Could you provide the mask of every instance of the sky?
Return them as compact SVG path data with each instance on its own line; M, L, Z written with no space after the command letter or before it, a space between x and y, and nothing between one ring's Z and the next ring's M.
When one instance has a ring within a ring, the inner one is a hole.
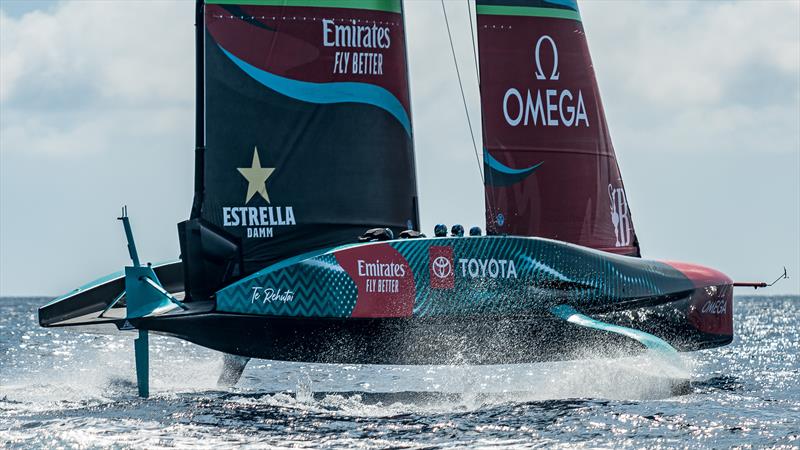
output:
M123 204L128 205L141 258L148 261L172 260L179 255L176 224L188 216L192 198L194 99L193 1L0 1L0 296L56 295L129 264L122 228L116 219ZM592 0L579 4L633 219L645 257L692 262L717 268L737 280L773 280L786 265L791 278L762 293L800 295L800 1L656 1ZM436 222L484 225L482 186L458 86L440 4L430 0L405 1L421 220L428 233ZM473 124L480 121L480 111L466 1L447 0L446 4Z

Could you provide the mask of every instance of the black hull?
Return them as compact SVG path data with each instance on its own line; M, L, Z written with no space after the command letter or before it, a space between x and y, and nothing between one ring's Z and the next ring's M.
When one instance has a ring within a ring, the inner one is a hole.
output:
M644 350L644 346L634 340L618 334L586 328L562 320L554 316L493 318L425 319L413 318L391 319L316 319L206 313L179 317L132 320L136 327L175 337L226 353L264 359L321 363L414 365L425 364L504 364L555 361L636 354ZM686 301L677 301L665 305L594 315L598 320L639 329L664 339L679 351L694 351L726 345L731 342L733 336L702 333L688 325L682 312L686 307ZM649 321L639 322L634 318L640 315L650 316Z

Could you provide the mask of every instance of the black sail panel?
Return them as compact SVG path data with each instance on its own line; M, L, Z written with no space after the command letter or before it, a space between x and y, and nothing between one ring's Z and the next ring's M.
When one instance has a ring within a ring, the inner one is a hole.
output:
M246 274L288 257L331 246L352 242L369 227L389 227L396 231L418 227L415 177L403 19L399 0L348 0L319 2L300 0L250 0L239 4L218 0L205 3L205 127L204 190L201 217L241 239Z

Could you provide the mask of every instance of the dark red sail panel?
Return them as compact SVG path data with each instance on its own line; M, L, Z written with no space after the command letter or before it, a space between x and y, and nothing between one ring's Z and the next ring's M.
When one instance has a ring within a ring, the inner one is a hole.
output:
M576 3L569 0L477 0L477 7L484 142L484 155L487 228L496 233L550 238L621 254L638 255L639 249L623 185L606 121L584 31Z

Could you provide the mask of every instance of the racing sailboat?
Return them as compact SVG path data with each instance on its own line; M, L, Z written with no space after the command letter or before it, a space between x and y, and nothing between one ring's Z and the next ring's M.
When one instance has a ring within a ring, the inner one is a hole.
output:
M476 0L485 183L486 235L425 237L420 233L403 9L401 0L206 0L197 2L197 113L194 199L189 220L178 224L181 260L156 266L139 262L129 217L121 215L133 264L121 271L76 289L39 308L41 326L112 326L122 330L138 330L135 349L140 395L148 394L148 333L155 332L180 338L236 357L315 362L383 364L487 364L549 361L584 357L586 347L634 353L648 348L668 352L701 350L732 342L732 279L715 270L695 265L643 259L609 133L578 7L574 0ZM243 368L243 363L233 369L233 383Z

